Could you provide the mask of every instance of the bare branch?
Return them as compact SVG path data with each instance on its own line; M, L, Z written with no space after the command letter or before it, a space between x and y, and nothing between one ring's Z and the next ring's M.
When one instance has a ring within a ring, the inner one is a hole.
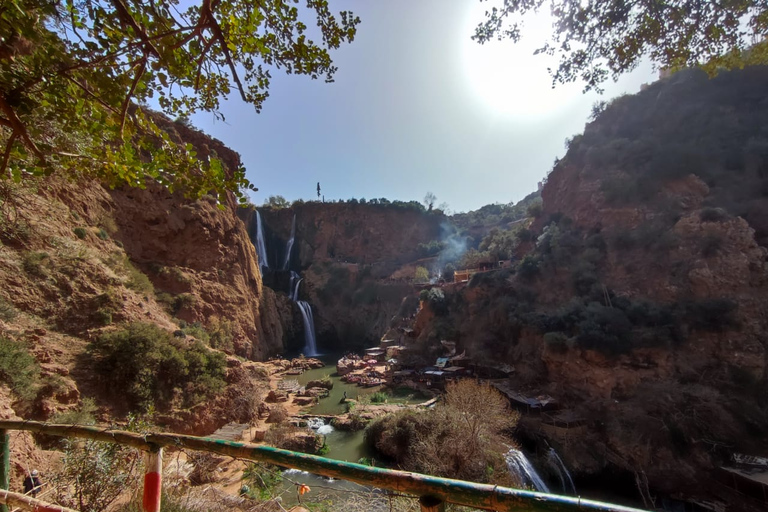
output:
M45 156L30 137L25 126L19 118L13 108L9 105L4 97L0 94L0 110L2 110L7 117L14 132L22 138L25 144L42 162L46 162Z
M18 135L15 130L10 136L7 142L7 145L3 157L2 164L0 164L0 174L4 174L6 170L9 160L12 147Z
M126 118L129 105L130 105L130 101L146 69L147 62L146 57L141 62L137 71L133 82L128 93L123 101L120 124L120 135L122 138Z

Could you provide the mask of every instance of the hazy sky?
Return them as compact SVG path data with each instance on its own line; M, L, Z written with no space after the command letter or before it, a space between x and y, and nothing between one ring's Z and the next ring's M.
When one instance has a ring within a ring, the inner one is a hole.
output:
M258 206L270 195L281 195L289 199L315 199L318 180L326 199L379 198L421 201L429 190L454 211L468 211L490 203L516 201L533 191L552 166L554 159L564 154L564 139L582 131L594 101L638 91L641 83L654 80L649 66L608 85L602 98L595 93L583 95L581 83L551 90L547 57L531 55L547 34L547 18L530 19L519 45L507 42L481 46L469 39L488 4L473 0L330 0L332 10L351 10L362 18L355 41L331 54L339 69L332 84L274 72L269 96L260 115L234 95L222 108L227 122L215 121L210 113L193 116L194 124L240 153L249 178L260 190L251 197Z

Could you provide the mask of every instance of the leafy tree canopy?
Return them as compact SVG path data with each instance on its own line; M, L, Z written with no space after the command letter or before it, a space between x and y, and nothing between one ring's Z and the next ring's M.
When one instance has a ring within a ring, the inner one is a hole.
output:
M632 2L611 0L589 0L580 2L568 0L504 0L503 6L487 11L486 20L477 27L474 39L481 43L497 38L519 41L522 30L521 16L548 7L553 19L553 34L536 52L559 56L559 67L551 71L554 83L564 83L582 79L588 89L596 88L610 76L614 78L634 68L643 57L647 56L658 66L674 70L700 65L712 75L720 68L740 68L746 65L768 63L768 4L762 0L747 0L715 2L684 0L644 0Z
M152 99L170 116L184 118L200 110L219 114L220 101L233 91L259 111L268 94L272 69L333 81L335 69L328 52L353 39L360 19L346 11L333 15L326 0L308 0L306 9L297 7L298 0L201 0L183 8L178 0L4 0L0 6L0 175L20 180L28 176L64 171L91 174L111 186L126 185L142 187L152 179L195 198L212 191L222 196L230 189L244 199L241 189L251 187L242 168L226 171L215 154L201 162L190 144L174 142L167 132L159 129L147 109L134 107ZM300 19L305 16L316 20L318 43L308 37L308 26Z

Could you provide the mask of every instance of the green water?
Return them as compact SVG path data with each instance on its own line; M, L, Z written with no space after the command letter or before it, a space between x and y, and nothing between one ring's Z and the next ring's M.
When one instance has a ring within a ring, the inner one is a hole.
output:
M358 399L363 396L371 394L382 389L382 386L366 388L343 382L335 371L335 358L332 363L326 360L327 366L321 368L309 370L298 376L288 376L287 379L296 379L302 386L312 380L318 380L328 375L333 382L333 386L328 397L320 399L318 404L310 408L307 413L321 415L337 415L346 413L346 406L343 401L345 391L348 399ZM363 431L351 432L340 431L334 430L326 435L326 443L330 450L325 456L334 459L352 462L356 462L362 457L369 457L370 455L364 445ZM397 389L387 403L420 403L430 398L410 390Z

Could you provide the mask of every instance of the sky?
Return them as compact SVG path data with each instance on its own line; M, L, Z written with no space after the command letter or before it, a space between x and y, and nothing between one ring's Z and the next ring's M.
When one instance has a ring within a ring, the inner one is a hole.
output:
M537 188L557 157L563 157L565 139L583 131L593 104L626 93L638 92L641 84L655 80L651 67L644 64L615 83L606 84L604 94L582 93L583 84L570 84L552 89L547 67L554 63L545 56L532 54L548 35L549 19L540 15L527 20L521 43L504 42L480 45L470 39L488 4L473 0L329 0L332 11L351 10L362 19L354 41L331 53L338 70L332 83L274 71L269 96L260 114L234 95L222 105L223 123L208 112L192 116L193 124L241 154L248 178L260 191L251 194L251 201L260 206L269 195L281 195L290 200L315 200L317 181L326 200L357 198L381 198L421 201L429 191L452 212L472 211L486 204L518 201Z

